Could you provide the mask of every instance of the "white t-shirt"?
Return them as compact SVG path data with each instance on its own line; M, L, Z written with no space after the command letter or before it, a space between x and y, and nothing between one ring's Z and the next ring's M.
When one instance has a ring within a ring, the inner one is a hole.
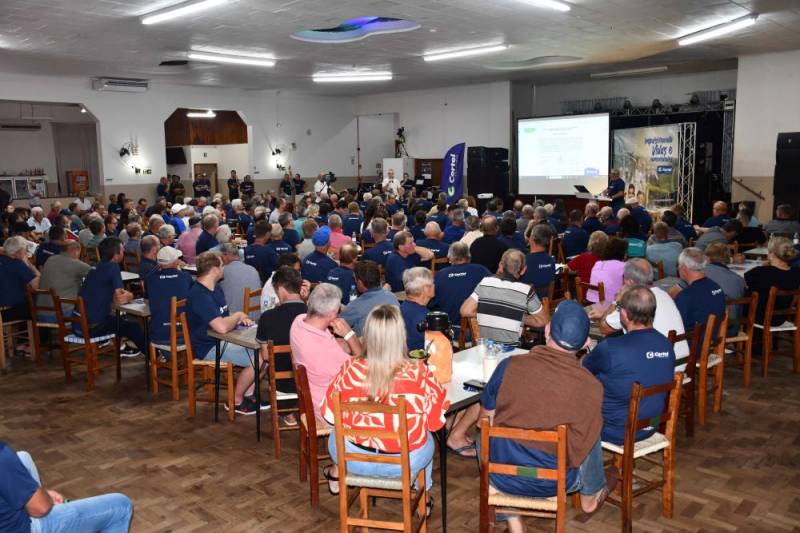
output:
M401 187L399 182L395 179L385 178L382 183L382 187L384 192L388 192L395 195L399 195L399 192Z
M317 195L328 192L328 185L325 181L321 181L317 180L314 184L314 190Z
M92 203L87 197L82 200L78 198L77 198L73 201L77 203L77 204L80 211L88 211L92 208Z
M681 316L674 301L669 294L660 288L654 286L650 288L656 299L656 310L653 327L656 330L666 337L668 337L669 331L674 330L679 336L685 332L683 321ZM614 329L618 330L622 329L619 310L616 310L607 316L605 320L608 326ZM687 341L682 341L677 343L674 349L677 360L686 358L689 354L689 347ZM676 371L685 371L685 363L676 367Z

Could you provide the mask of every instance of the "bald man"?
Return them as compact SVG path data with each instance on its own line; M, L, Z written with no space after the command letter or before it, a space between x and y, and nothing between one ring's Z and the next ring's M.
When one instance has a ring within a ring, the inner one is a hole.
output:
M472 263L484 265L491 272L496 272L501 258L503 254L508 248L504 243L497 238L498 228L498 222L494 215L487 215L482 218L480 228L483 235L477 239L470 245L470 252L472 259Z
M712 212L712 217L708 218L703 224L703 228L722 227L730 218L728 215L728 207L726 203L722 201L717 201L713 203Z
M426 224L424 230L424 239L417 241L417 245L430 249L434 254L434 258L442 258L447 256L449 245L443 241L443 233L439 224L435 221L431 221Z

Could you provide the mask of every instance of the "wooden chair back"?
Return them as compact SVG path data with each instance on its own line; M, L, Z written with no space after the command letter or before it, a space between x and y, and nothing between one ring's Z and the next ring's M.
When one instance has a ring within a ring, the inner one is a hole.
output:
M459 337L458 344L459 350L464 350L466 346L466 332L469 331L471 336L471 341L473 346L476 344L477 340L480 336L479 326L476 317L461 317L459 332Z
M90 265L94 265L100 262L100 258L99 251L97 247L86 247L82 246L82 252L81 259L85 262Z
M782 355L791 355L793 359L793 369L795 373L800 372L800 290L780 290L776 287L771 287L765 309L763 324L756 326L763 330L762 349L762 376L767 377L769 364L773 356ZM773 337L791 335L791 343L788 349L773 347ZM783 318L784 322L776 326L772 326L774 317ZM786 322L792 323L787 327L779 327Z
M504 505L490 505L490 474L515 476L556 481L556 511L544 511L540 509L530 509L514 508L514 513L525 516L548 517L555 519L555 531L560 532L565 531L566 515L566 493L567 431L565 425L560 425L553 430L537 430L491 426L487 417L480 420L480 513L479 532L486 533L490 531L491 523L495 521L495 509ZM491 462L489 458L492 438L512 439L520 441L547 443L555 447L557 468L528 467L510 464Z
M596 285L582 281L579 276L575 278L576 296L576 300L583 306L591 304L585 297L586 291L591 290L597 291L599 302L606 302L606 297L605 292L604 283L600 282Z
M674 347L678 342L687 341L689 348L689 353L686 358L676 359L675 368L675 372L682 372L685 377L683 384L685 399L684 406L685 404L685 432L688 437L693 437L694 433L695 397L696 380L697 358L700 348L700 339L704 328L701 324L697 324L693 327L682 334L677 334L676 330L671 330L668 334L668 339Z
M297 407L283 408L278 408L277 391L277 380L294 380L294 370L278 371L276 364L278 357L289 358L291 367L291 345L275 345L271 340L265 345L261 349L266 351L266 355L269 386L269 392L271 409L272 433L275 444L275 454L276 458L280 458L281 454L281 442L280 433L283 431L293 431L298 429L299 425L291 426L280 426L280 415L299 412Z
M750 296L736 299L727 299L726 302L730 315L735 308L739 311L736 321L736 333L733 337L726 336L725 343L735 345L734 352L739 360L743 365L743 381L745 387L749 387L751 381L752 351L753 338L755 326L755 318L758 304L759 294L754 291Z
M776 287L771 287L769 292L764 315L764 325L767 327L772 324L772 319L776 317L785 317L785 321L793 322L796 325L800 325L800 289L796 290L781 290Z
M59 327L57 322L46 322L39 320L39 314L43 312L50 313L57 317L55 305L55 291L53 288L43 289L34 289L30 285L26 285L27 296L32 322L32 331L33 337L31 340L33 347L34 360L37 365L41 365L41 341L39 329L42 328L55 330ZM52 338L49 347L54 345Z
M665 278L665 274L664 265L663 261L659 261L654 264L655 269L655 273L656 275L655 279L658 280Z
M141 256L139 250L133 251L129 251L125 250L123 256L123 264L122 262L123 269L129 272L138 272L141 261Z
M324 452L320 455L319 438L329 435L331 430L327 427L319 428L315 410L311 397L306 368L302 364L294 367L294 374L298 400L300 443L300 480L304 482L310 473L309 485L311 505L316 507L319 503L319 485L327 482L324 477L320 477L319 468L319 460L329 458L326 444L322 448Z
M251 313L260 315L261 309L261 302L262 288L256 289L245 288L244 291L243 312L252 318Z
M432 274L435 274L437 270L445 267L449 265L449 260L446 256L442 258L434 258L431 262L431 270Z

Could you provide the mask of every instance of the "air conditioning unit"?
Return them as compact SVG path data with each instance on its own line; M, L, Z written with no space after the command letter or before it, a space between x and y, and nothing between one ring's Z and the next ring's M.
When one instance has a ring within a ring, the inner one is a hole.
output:
M0 123L0 131L17 132L36 132L41 130L41 123L28 123L24 124L18 123Z
M94 90L101 91L130 92L144 92L148 90L149 86L149 80L145 79L115 78L96 78L92 80L92 86Z

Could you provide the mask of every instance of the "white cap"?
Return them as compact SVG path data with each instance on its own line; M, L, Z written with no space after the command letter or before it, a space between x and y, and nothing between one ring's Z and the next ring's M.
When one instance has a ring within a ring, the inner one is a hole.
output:
M157 256L157 260L158 264L163 265L167 265L171 264L175 262L182 257L182 252L170 246L164 246L158 251Z
M176 203L172 205L171 211L173 215L177 214L182 211L185 210L185 206L179 203Z

